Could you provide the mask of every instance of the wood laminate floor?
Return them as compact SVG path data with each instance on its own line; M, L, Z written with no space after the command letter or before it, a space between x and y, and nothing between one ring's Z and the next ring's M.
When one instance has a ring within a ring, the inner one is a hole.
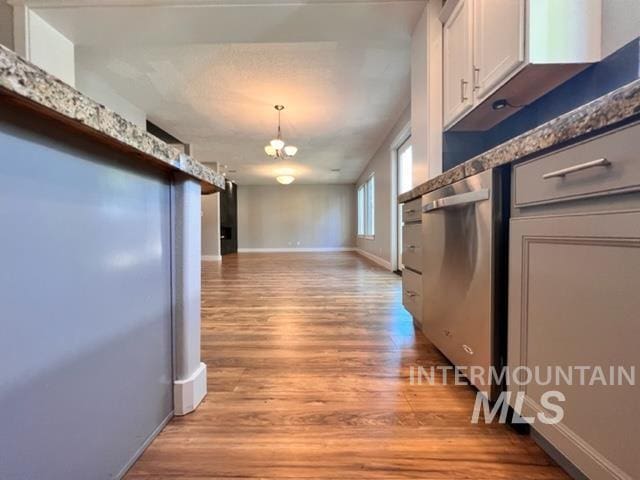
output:
M212 479L216 478L307 479L567 479L564 473L528 438L503 425L470 424L470 418L476 392L467 386L409 385L409 366L447 365L440 353L413 327L411 318L401 306L401 278L352 253L288 254L244 254L225 256L222 262L203 264L202 356L208 367L208 396L194 414L174 418L129 472L127 479Z

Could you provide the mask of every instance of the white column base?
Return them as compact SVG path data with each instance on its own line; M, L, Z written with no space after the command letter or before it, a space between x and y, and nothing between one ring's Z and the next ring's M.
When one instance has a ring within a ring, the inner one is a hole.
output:
M188 414L196 409L207 393L207 369L206 364L201 362L199 366L193 374L187 379L174 381L174 411L175 415L180 416Z

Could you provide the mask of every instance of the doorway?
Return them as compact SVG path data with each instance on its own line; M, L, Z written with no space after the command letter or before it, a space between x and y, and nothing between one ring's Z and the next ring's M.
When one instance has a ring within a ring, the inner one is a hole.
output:
M396 148L396 156L397 160L396 164L397 170L396 174L397 184L397 192L399 195L412 189L412 172L413 168L412 159L412 150L411 137L410 135ZM396 216L397 222L397 247L396 251L397 255L396 263L398 272L401 272L404 267L402 263L402 250L403 246L402 235L402 229L403 225L402 216L401 205L398 203Z

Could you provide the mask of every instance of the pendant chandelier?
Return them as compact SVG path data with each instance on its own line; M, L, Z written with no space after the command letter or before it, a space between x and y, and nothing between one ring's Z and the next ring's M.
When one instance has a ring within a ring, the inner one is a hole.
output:
M298 152L298 148L292 145L285 145L285 143L281 137L281 112L285 107L282 105L275 105L274 107L278 112L278 122L277 137L269 142L271 143L264 147L265 153L271 157L281 159L293 157Z

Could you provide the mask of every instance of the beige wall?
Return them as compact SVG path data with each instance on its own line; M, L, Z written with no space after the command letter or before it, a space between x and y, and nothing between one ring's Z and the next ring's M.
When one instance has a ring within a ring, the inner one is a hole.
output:
M640 0L603 0L602 7L602 50L603 57L608 55L640 35Z
M14 49L13 28L13 8L7 4L6 0L0 0L0 44L1 44L13 50Z
M220 193L205 195L201 196L202 207L201 240L202 257L206 260L215 260L219 258L221 254L220 233Z
M431 0L426 6L420 19L413 30L411 41L411 103L414 107L411 111L412 146L413 162L412 182L414 187L442 173L442 25L438 17L442 4L442 0Z
M411 116L411 108L407 107L400 116L391 132L387 135L382 144L364 169L354 190L354 205L358 204L355 195L357 188L368 179L371 174L375 173L375 235L373 239L357 238L357 247L386 261L391 262L391 252L392 184L391 146L393 142L404 127L409 123Z
M295 183L287 186L281 185L255 186L239 185L238 190L238 231L239 249L334 248L355 247L356 215L355 193L353 184L335 185L323 184L307 185Z
M202 213L201 226L201 252L203 260L217 260L221 258L220 223L220 193L215 194L201 195L201 202ZM218 163L207 163L207 166L218 172ZM196 146L192 144L190 147L190 152L193 156L197 150ZM226 188L230 188L230 182L226 182Z
M144 111L137 107L120 95L106 82L93 72L84 68L80 59L76 55L75 76L76 88L81 92L93 99L99 102L141 128L146 130L146 115Z
M28 42L26 52L26 58L46 71L70 85L75 87L75 48L73 43L32 10L27 10L25 30L28 34Z

